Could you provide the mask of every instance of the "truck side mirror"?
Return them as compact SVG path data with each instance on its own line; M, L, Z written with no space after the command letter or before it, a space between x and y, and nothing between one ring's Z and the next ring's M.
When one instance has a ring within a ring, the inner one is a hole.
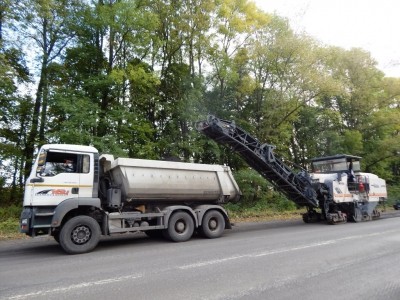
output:
M38 164L39 167L44 166L46 161L47 153L46 151L42 151L39 155Z
M42 151L39 155L38 164L36 171L36 175L37 177L41 177L40 173L41 174L44 171L46 162L47 153L46 151Z
M36 170L36 176L38 177L42 177L42 174L41 176L42 172L46 169L45 168L44 166L38 166Z

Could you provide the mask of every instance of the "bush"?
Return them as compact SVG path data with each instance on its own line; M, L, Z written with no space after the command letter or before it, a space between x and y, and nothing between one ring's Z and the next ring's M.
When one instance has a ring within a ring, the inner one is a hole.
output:
M15 233L19 232L19 221L18 219L10 218L0 222L0 232L15 232Z
M240 201L241 205L251 206L255 205L259 201L267 195L268 195L268 191L272 189L269 183L260 175L255 171L249 168L246 168L235 172L234 176L242 192L242 197Z
M280 193L276 191L271 184L254 170L248 168L237 171L234 176L242 192L242 199L237 204L229 204L226 206L229 211L238 213L246 211L267 211L279 212L296 210L296 205Z
M13 205L9 205L11 206L1 207L0 208L0 222L3 222L9 219L19 219L22 209L22 207L21 206Z
M22 199L23 199L23 188L17 187L9 187L1 186L1 183L0 186L0 207L7 207L10 205L18 205L20 204Z
M387 205L391 206L392 205L398 201L400 201L400 186L387 186L388 191Z
M23 237L25 236L19 232L19 219L22 207L14 205L12 205L5 207L0 207L0 240L5 239L11 239Z

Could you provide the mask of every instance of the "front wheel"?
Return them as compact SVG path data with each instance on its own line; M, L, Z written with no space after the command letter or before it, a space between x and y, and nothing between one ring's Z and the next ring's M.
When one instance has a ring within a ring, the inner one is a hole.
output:
M174 213L171 217L168 222L168 228L163 231L164 236L168 239L175 242L183 242L188 240L192 237L194 230L194 222L192 218L188 213L181 211Z
M77 254L89 252L94 249L97 245L99 241L101 232L100 227L96 220L88 216L76 216L67 221L61 229L59 238L60 244L64 251L70 254Z
M212 210L207 212L203 218L201 227L200 232L204 237L211 238L217 238L221 236L225 228L225 220L223 216L219 211L215 210Z

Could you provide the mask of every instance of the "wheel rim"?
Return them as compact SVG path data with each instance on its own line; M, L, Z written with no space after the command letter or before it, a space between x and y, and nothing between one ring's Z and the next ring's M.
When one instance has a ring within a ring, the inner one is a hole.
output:
M215 231L218 227L218 222L215 218L211 218L209 221L208 226L211 231Z
M182 220L178 220L175 225L175 231L180 234L184 233L186 228L186 224L185 224L184 220L180 219Z
M74 243L78 245L81 245L86 243L90 240L91 236L91 232L89 227L82 225L78 225L80 226L75 227L71 234L71 238Z

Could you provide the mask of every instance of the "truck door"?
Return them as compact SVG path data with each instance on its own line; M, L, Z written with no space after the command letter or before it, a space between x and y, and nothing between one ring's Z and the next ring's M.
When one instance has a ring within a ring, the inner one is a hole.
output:
M92 154L80 154L78 157L79 182L79 189L78 193L79 197L93 197L93 186L94 162L93 164L94 159L94 155Z
M49 150L45 156L45 162L40 163L36 171L37 173L37 177L32 184L32 189L31 206L53 206L57 205L64 200L70 198L78 197L80 180L80 174L78 168L79 155L75 153L71 153L54 150Z

